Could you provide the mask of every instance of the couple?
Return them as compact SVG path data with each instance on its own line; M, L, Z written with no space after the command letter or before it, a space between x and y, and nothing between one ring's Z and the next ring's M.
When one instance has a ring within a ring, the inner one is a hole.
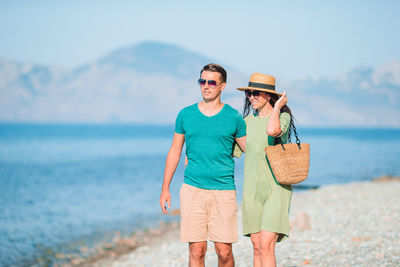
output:
M244 120L236 110L220 101L220 96L226 85L227 74L223 67L216 64L208 64L201 69L199 82L203 101L182 109L177 116L172 144L167 156L162 189L159 202L163 212L167 212L166 203L170 209L171 198L169 190L170 183L179 162L184 144L186 142L187 165L185 169L184 181L180 193L181 229L181 241L189 243L189 266L203 266L207 247L207 240L213 241L218 258L218 266L234 266L234 258L232 252L232 243L237 241L237 206L234 179L234 161L232 156L239 156L245 151L245 167L242 211L243 227L243 234L251 238L254 251L254 266L275 266L275 244L289 235L289 211L292 187L279 185L274 178L265 156L264 148L269 145L273 145L275 137L281 137L283 142L287 142L292 118L290 109L286 106L287 100L286 93L280 94L275 91L275 77L254 72L247 87L237 89L245 92Z

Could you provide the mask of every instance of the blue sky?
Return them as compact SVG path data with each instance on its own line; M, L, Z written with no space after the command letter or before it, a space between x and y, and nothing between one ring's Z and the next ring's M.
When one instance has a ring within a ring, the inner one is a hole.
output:
M333 77L357 67L364 66L374 67L391 60L400 59L400 18L400 1L357 1L353 0L343 1L209 1L88 1L54 1L30 0L11 1L1 0L0 5L0 58L25 62L38 63L72 68L94 60L117 48L144 41L152 40L171 43L215 59L216 63L227 64L246 74L257 71L292 78L307 76L318 76Z

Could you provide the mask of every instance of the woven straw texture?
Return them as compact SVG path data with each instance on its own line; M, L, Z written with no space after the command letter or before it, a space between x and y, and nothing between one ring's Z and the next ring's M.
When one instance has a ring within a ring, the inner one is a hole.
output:
M308 177L310 158L310 145L306 143L300 143L301 150L296 143L289 143L283 145L285 149L283 149L281 144L276 145L265 148L265 152L266 154L273 173L278 183L286 185L299 183L303 181Z

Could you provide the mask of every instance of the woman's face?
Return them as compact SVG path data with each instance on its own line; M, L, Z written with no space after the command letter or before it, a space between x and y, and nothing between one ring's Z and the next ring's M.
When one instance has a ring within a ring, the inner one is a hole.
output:
M262 91L252 90L246 90L246 95L248 98L254 110L259 110L263 109L270 99L270 95L267 93Z

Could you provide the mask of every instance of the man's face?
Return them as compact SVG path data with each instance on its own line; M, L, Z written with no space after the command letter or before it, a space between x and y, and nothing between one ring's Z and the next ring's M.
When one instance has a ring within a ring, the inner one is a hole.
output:
M222 81L222 77L220 73L216 72L207 71L203 71L201 75L200 81L200 86L202 94L204 101L212 101L219 97L222 91L225 87L226 83ZM205 79L205 84L204 82Z

